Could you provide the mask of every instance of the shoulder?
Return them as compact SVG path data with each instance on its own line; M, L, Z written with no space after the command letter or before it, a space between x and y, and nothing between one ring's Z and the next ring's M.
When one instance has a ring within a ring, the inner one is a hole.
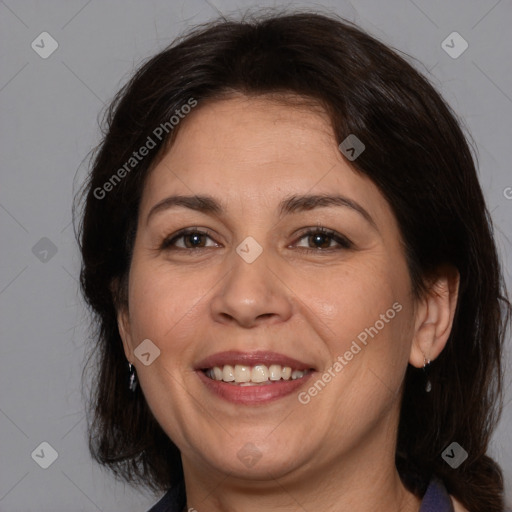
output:
M451 495L450 496L451 500L452 500L454 511L455 512L469 512L464 506Z

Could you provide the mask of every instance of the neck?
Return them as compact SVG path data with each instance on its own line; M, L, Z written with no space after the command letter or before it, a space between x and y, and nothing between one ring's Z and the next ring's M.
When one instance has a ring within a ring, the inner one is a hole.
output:
M187 510L192 508L198 511L221 512L271 510L277 512L287 512L299 510L318 510L324 512L339 512L343 511L358 512L418 512L420 508L420 499L408 491L402 483L394 463L394 449L384 451L379 443L383 439L375 439L372 443L367 439L362 439L360 445L350 453L346 453L329 461L319 468L316 460L284 474L269 470L267 478L252 479L248 476L244 477L222 474L211 468L207 471L184 461L184 470L187 498Z

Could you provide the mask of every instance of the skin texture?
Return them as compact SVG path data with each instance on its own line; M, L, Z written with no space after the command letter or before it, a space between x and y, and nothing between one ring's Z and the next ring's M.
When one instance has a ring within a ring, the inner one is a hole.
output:
M119 310L118 321L127 359L135 365L138 378L154 416L182 453L188 506L207 511L306 510L419 511L420 500L405 489L393 464L402 385L408 363L421 368L425 357L434 360L444 347L451 328L458 290L458 273L441 268L428 297L415 301L399 231L390 206L370 179L355 173L339 150L328 119L320 109L295 107L264 97L250 98L240 95L198 106L184 121L173 144L150 173L143 192L129 280L128 307ZM225 350L271 350L311 363L318 370L315 380L348 350L358 334L374 324L396 302L403 307L308 404L299 404L296 393L268 404L253 406L231 404L212 394L197 377L194 367L204 357ZM358 203L372 216L375 227L352 208L329 206L278 217L278 203L289 195L338 193ZM152 207L164 198L176 194L209 194L226 208L222 215L205 214L179 206L147 216ZM189 237L179 239L175 248L160 249L163 241L183 228L207 229L211 235L200 238L200 249L194 248ZM346 250L330 237L317 244L303 232L320 225L347 237L354 245ZM132 352L145 339L150 339L162 351L150 366L144 366ZM249 235L264 249L261 255L250 265L237 254L236 247ZM248 443L252 443L262 457L251 467L246 467L236 454Z

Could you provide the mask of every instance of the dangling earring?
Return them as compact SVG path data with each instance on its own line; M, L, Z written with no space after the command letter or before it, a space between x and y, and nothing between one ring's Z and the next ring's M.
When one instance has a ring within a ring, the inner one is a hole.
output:
M431 391L432 387L431 381L428 377L428 373L427 369L431 363L430 359L427 359L424 355L424 363L423 370L426 381L425 388L425 390L427 393Z
M137 383L135 371L135 367L130 363L128 363L129 375L129 387L130 391L134 392L135 391L137 387Z

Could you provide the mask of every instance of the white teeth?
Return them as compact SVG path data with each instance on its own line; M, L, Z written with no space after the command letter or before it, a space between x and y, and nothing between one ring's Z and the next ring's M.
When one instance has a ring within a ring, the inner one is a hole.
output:
M215 380L222 380L226 382L231 382L235 380L234 371L232 366L230 365L224 365L223 369L221 370L222 372L222 378L219 378L215 377ZM213 368L217 368L219 367L215 367Z
M270 380L275 381L280 380L281 378L282 373L282 369L280 365L272 364L274 365L270 365L269 370L269 372Z
M257 365L252 368L251 377L251 382L255 383L264 382L268 381L269 374L269 370L266 366L262 365Z
M291 376L292 371L290 367L283 367L282 370L282 379L287 380L289 380Z
M224 365L223 368L216 366L207 370L206 375L214 380L228 382L233 382L242 386L262 384L270 384L273 382L281 380L295 380L303 377L310 371L306 370L292 370L291 367L283 367L277 364L273 364L268 367L262 364L258 364L252 367L243 365Z
M250 382L251 380L251 367L247 366L237 365L235 365L234 372L235 382L239 383L246 382Z

